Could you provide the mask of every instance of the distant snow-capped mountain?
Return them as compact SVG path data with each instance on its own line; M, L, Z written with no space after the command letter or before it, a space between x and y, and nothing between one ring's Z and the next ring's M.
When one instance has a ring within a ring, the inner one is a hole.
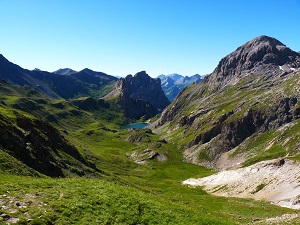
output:
M167 75L162 74L157 77L161 79L161 85L164 92L168 99L172 102L176 97L181 90L185 87L190 85L195 82L197 82L197 83L201 81L203 76L196 74L192 76L185 76L175 73Z

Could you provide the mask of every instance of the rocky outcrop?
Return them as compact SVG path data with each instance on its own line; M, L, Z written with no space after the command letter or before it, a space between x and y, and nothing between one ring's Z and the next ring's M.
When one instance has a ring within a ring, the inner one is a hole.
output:
M154 79L149 76L145 71L142 71L133 76L129 75L124 78L119 79L115 86L114 90L104 98L109 99L116 98L116 101L124 111L127 117L136 119L144 116L147 118L151 117L161 112L170 102L166 97L161 87L161 83L160 79Z

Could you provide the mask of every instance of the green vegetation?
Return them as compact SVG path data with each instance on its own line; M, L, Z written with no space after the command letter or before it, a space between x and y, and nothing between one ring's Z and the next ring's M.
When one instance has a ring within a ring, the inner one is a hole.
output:
M121 111L113 102L90 98L82 98L70 101L64 100L51 100L28 88L0 84L0 91L5 90L1 96L0 110L1 122L15 139L15 143L23 143L23 138L31 156L39 156L34 152L42 145L53 158L51 164L61 169L64 176L69 178L50 178L30 167L28 163L15 155L2 140L0 148L0 215L6 214L11 218L19 218L18 224L209 224L247 224L258 219L262 220L266 218L293 212L289 209L282 208L263 202L246 199L228 198L218 197L208 194L200 188L191 188L180 183L184 180L193 177L197 178L210 175L215 172L198 166L184 162L182 155L183 143L187 143L181 135L185 128L179 128L173 139L163 137L148 130L120 130L120 126L126 122ZM146 150L150 150L166 156L168 161L158 161L157 158L146 159L144 164L136 164L132 158L132 154L141 154ZM30 133L26 130L33 126L30 132L36 132L35 136L44 141L35 146L33 144L35 139L26 139ZM50 148L48 141L53 139L60 143L57 148ZM298 124L289 129L285 132L295 132L298 128ZM286 145L297 145L293 138ZM281 152L274 145L274 149L270 148L272 152ZM0 222L7 222L7 218L0 217ZM190 134L188 141L193 138ZM26 122L26 126L20 122Z
M263 189L263 188L267 185L263 183L259 185L258 185L255 190L255 191L252 192L252 194L254 194L258 192Z
M138 190L134 188L103 180L97 179L54 179L19 177L0 175L1 178L0 183L0 199L6 206L8 210L0 210L3 212L10 210L15 213L10 213L10 217L16 217L20 219L20 224L25 224L32 219L31 224L182 224L186 223L201 224L230 224L225 222L221 222L211 219L203 214L199 216L195 211L184 206Z

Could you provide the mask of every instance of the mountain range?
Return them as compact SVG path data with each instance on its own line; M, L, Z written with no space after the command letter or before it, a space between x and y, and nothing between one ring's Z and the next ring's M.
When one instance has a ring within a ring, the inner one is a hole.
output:
M70 69L64 69L56 71L52 73L35 69L31 71L24 69L17 65L10 62L2 55L0 55L0 79L15 84L24 86L25 85L29 86L44 93L46 95L52 98L73 98L85 96L90 96L99 97L103 96L109 92L115 83L118 79L116 77L108 75L104 73L98 72L93 71L89 69L83 69L82 71L76 72ZM68 76L61 76L66 75Z

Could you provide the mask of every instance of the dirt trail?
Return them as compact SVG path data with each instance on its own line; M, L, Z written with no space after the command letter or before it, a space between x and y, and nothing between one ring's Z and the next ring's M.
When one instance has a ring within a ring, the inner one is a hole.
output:
M276 160L264 161L248 167L232 170L222 171L216 174L206 177L198 179L191 178L182 182L184 184L194 186L203 186L206 191L216 195L230 197L253 198L257 200L264 200L269 201L277 205L294 209L300 209L300 162L284 159L278 159Z

